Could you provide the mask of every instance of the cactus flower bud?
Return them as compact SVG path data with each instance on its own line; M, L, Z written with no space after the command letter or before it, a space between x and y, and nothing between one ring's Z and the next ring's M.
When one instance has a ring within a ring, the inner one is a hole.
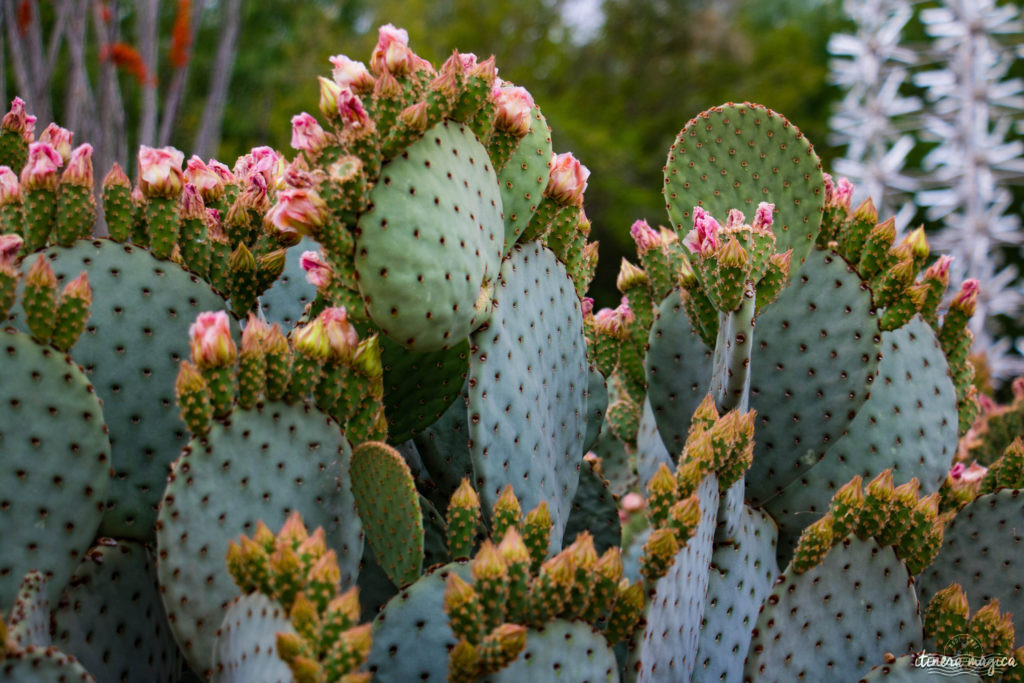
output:
M853 212L853 219L864 223L868 225L873 226L878 223L878 213L871 197L869 197L862 202Z
M342 307L330 307L324 309L318 316L323 322L330 350L330 357L335 360L348 361L352 359L357 351L359 343L358 333L353 325L349 322L346 309Z
M62 182L68 184L82 187L92 190L94 185L93 163L92 159L93 149L92 144L84 143L72 151L66 167L62 175Z
M297 233L304 236L311 236L317 233L326 220L328 211L325 201L312 189L287 189L277 192L277 203L266 213L266 220L283 233Z
M55 123L50 123L40 135L38 141L49 144L54 150L59 153L65 164L69 161L72 149L73 132L67 129L61 127Z
M620 265L620 270L616 282L617 289L624 293L635 287L639 286L645 288L650 286L650 280L646 272L642 269L630 263L627 259L623 258Z
M480 657L477 648L467 640L461 638L449 653L449 680L453 683L459 683L478 680L480 672Z
M176 197L182 190L184 183L184 174L181 168L184 161L184 154L173 147L153 148L142 145L138 153L139 171L139 185L146 196Z
M34 134L34 127L37 117L26 114L25 103L20 97L15 97L12 101L10 111L5 114L0 125L4 130L19 134L28 143L32 142Z
M471 555L476 528L480 517L480 500L468 479L464 478L450 500L447 512L447 543L450 556L454 559L466 558Z
M734 268L743 268L748 264L749 260L748 252L742 246L735 236L730 236L728 240L722 248L716 253L720 265L725 267Z
M22 237L16 234L4 234L0 236L0 267L7 266L13 266L23 243Z
M551 162L551 168L549 180L545 191L546 195L565 205L581 206L590 171L575 158L572 153L568 152L554 156Z
M55 190L58 183L58 170L63 164L63 160L59 153L46 143L40 142L34 142L29 145L28 161L21 173L21 183L24 190L46 189Z
M980 292L980 288L979 281L973 278L964 281L959 292L954 298L950 304L950 308L956 308L961 310L969 317L974 313L977 303L977 299Z
M753 230L767 230L771 228L773 223L773 216L775 209L775 204L767 202L760 202L755 213L755 217L752 224Z
M746 218L744 213L738 209L733 208L728 211L724 228L725 231L734 231L739 229L746 224Z
M936 642L940 649L953 637L967 632L969 608L967 597L961 585L956 582L935 593L931 599L923 616L925 634Z
M502 540L509 529L519 529L522 513L519 502L511 485L507 485L493 506L492 515L492 537Z
M364 64L353 60L344 55L335 55L328 58L333 67L332 74L333 81L340 86L351 88L355 93L365 94L373 91L374 79Z
M516 659L525 648L526 642L526 627L516 624L505 623L500 625L484 638L479 647L480 659L480 665L485 672L495 672L503 668Z
M691 253L702 254L708 254L719 248L720 244L718 234L721 230L721 226L706 210L699 206L695 206L693 210L693 228L684 238L683 243Z
M859 474L838 489L830 504L830 512L833 518L833 530L836 540L841 540L858 527L861 512L865 504L861 476Z
M1001 613L998 599L992 598L990 602L976 611L969 623L968 633L980 643L983 653L1008 654L1013 648L1013 632L1012 615Z
M313 251L304 251L300 258L300 266L306 274L306 278L308 282L318 289L326 287L330 282L333 272L330 266L322 257L319 252Z
M631 236L636 244L638 252L641 256L648 251L652 249L656 249L662 247L662 235L657 231L650 227L646 220L641 219L634 222L630 229Z
M531 571L535 573L547 556L551 530L553 524L546 501L541 501L536 508L527 513L523 525L523 538L532 558Z
M679 547L675 532L669 528L653 529L643 548L643 553L640 559L640 572L651 586L667 573L673 562Z
M526 135L529 131L531 123L531 112L534 106L534 102L530 93L523 87L516 86L514 87L495 87L492 91L492 95L495 105L495 117L494 124L496 128L507 131L512 135L520 138Z
M185 176L189 183L195 186L205 202L211 202L224 196L225 188L225 179L221 174L197 156L192 156L187 162ZM211 160L211 164L219 163ZM227 170L225 165L224 170Z
M9 204L19 204L23 202L23 197L19 180L16 174L8 166L0 166L0 206L5 206Z
M61 297L73 298L83 302L87 306L91 305L92 299L92 291L88 279L87 272L82 271L79 275L66 285L62 291Z
M851 203L854 187L850 181L846 178L842 177L832 183L832 178L828 175L826 182L825 205L831 208L842 208L848 213L851 207Z
M483 622L483 615L479 597L472 586L455 573L450 573L447 578L443 598L444 611L448 616L450 627L456 636L470 643L479 643Z
M329 356L330 348L323 322L319 317L296 329L293 334L293 346L297 352L308 358L318 360L324 360Z
M353 367L365 376L371 378L382 377L383 371L380 342L378 335L376 334L359 342L356 349L353 359Z
M930 254L930 248L925 233L923 224L907 235L903 241L903 244L907 244L911 247L913 258L915 262L920 263L924 262Z
M583 297L581 300L581 312L583 317L586 318L593 315L594 300L589 297Z
M804 529L799 538L790 566L795 573L801 574L821 563L828 551L832 547L834 538L833 527L833 519L831 515L826 515Z
M196 186L192 182L187 182L184 186L181 198L181 205L180 218L183 220L197 220L205 222L207 215L204 202Z
M689 539L695 534L700 521L701 514L699 498L698 494L694 493L686 498L675 502L669 510L667 522L669 527L675 533L677 541L681 547L686 545Z
M303 112L291 118L292 132L290 144L293 149L315 155L319 153L323 148L329 144L330 140L328 135L312 115Z
M192 362L200 369L225 367L233 364L237 356L237 349L231 335L227 313L223 311L201 313L189 328L191 358Z
M389 23L378 28L378 41L371 55L370 62L370 67L376 75L380 75L386 72L396 77L400 77L421 70L433 71L431 64L417 56L408 46L409 37L407 31L396 27Z
M663 462L647 484L648 501L647 516L652 527L663 526L668 517L669 511L672 505L677 499L677 485L675 477L667 465Z
M949 281L949 272L951 263L953 259L951 256L943 254L932 264L927 268L923 275L923 280L933 280L937 281L944 287L948 285Z

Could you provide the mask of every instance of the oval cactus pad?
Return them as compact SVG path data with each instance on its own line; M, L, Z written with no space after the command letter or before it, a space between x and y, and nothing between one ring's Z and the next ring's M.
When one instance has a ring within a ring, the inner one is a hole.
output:
M553 523L551 538L552 549L559 548L577 487L586 425L586 395L589 379L580 302L563 266L551 251L536 242L516 246L504 264L494 294L494 310L489 325L472 335L468 408L471 454L484 507L491 508L506 485L511 484L524 510L530 510L547 500Z
M459 343L479 324L476 307L482 284L496 277L504 243L502 203L497 178L486 151L469 129L454 122L441 122L382 169L380 178L370 194L371 208L360 217L356 233L356 275L370 316L387 335L407 348L423 351L440 350Z

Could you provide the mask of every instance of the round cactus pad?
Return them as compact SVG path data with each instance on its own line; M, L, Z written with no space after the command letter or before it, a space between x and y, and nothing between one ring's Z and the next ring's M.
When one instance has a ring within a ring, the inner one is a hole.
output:
M85 369L102 402L112 445L114 473L109 492L110 506L104 516L100 533L107 536L152 541L157 505L165 483L169 467L187 441L188 432L179 415L173 388L181 359L189 357L189 327L200 312L225 309L225 301L201 279L169 261L157 260L147 250L106 240L79 241L71 248L53 247L46 252L59 279L67 282L85 269L94 295L91 313L85 332L71 350L73 358Z
M621 523L618 513L618 498L611 492L609 483L594 467L591 462L585 460L581 467L579 483L572 505L564 536L566 543L571 543L581 531L589 531L593 537L596 550L600 554L612 546L621 546Z
M675 229L684 235L692 228L692 207L699 205L723 222L730 209L740 209L751 220L760 201L775 203L773 230L777 238L776 250L781 252L793 248L793 275L810 252L819 231L824 205L824 179L819 158L804 135L783 116L761 105L729 103L703 112L688 122L670 148L666 165L664 194L669 217Z
M603 636L594 630L590 624L574 621L555 620L538 629L527 630L525 650L509 665L483 680L489 683L521 683L529 681L570 681L582 683L616 683L620 680L618 666L614 653Z
M61 596L53 615L55 630L54 644L75 657L101 681L145 680L155 683L177 683L182 663L159 594L154 564L145 546L140 543L108 540L88 552Z
M659 305L657 318L651 328L646 363L648 390L647 399L651 407L657 428L665 447L674 461L683 450L693 412L708 393L711 379L713 349L709 349L693 331L678 291L673 291ZM647 468L647 479L656 471L658 463L652 461L654 469Z
M96 679L73 657L60 652L57 648L32 646L15 653L8 653L5 659L0 661L0 679L7 683L48 683L52 682L83 683L96 683Z
M379 683L407 683L411 681L430 681L442 683L448 680L448 652L457 643L444 610L444 591L448 575L454 572L467 581L471 578L469 564L450 563L437 568L394 596L374 620L373 641L367 669L373 674L373 680Z
M295 679L289 666L276 655L276 633L295 633L287 614L278 603L259 593L253 593L237 598L229 606L217 632L214 669L211 680L218 683L290 683Z
M922 628L913 581L891 547L879 547L872 538L862 542L851 535L831 549L821 563L802 574L795 574L789 567L776 583L766 601L755 626L744 674L744 681L850 680L865 673L888 653L918 652L922 645Z
M336 422L309 406L271 403L248 410L235 410L226 422L215 424L206 437L193 440L174 465L161 503L157 525L158 573L163 600L178 643L191 666L198 672L209 671L213 661L213 636L231 599L239 593L224 564L229 542L244 534L252 536L260 519L275 533L294 509L300 513L308 529L324 527L328 547L337 551L343 587L353 584L361 555L362 535L354 501L347 485L351 450Z
M926 683L933 682L940 677L936 670L918 665L916 654L907 654L897 658L892 662L875 666L857 683ZM984 679L972 673L952 673L942 672L940 680L961 683L981 683Z
M259 297L260 309L268 323L278 322L285 331L290 329L302 315L306 305L316 299L317 289L306 280L305 272L300 266L301 254L306 250L318 250L318 244L310 238L303 238L299 243L287 251L284 270L272 286Z
M747 476L747 498L756 507L779 492L825 456L825 452L845 433L866 399L879 362L881 338L871 304L871 295L856 273L838 256L815 249L785 291L756 320L751 366L750 407L757 411L754 462Z
M46 577L54 598L68 581L99 528L110 479L111 450L100 402L84 374L69 358L49 347L41 346L26 335L9 328L0 332L0 503L0 523L5 551L0 554L0 610L7 611L26 572L35 568Z
M711 567L696 663L691 680L695 683L741 680L743 660L749 646L752 631L761 605L770 592L774 580L779 572L775 557L777 530L771 518L763 512L744 507L741 513L737 534L729 543L716 544L711 560Z
M1022 560L1020 549L1024 543L1024 491L1017 489L1004 489L980 497L960 510L945 531L943 545L933 563L920 576L920 594L922 604L927 604L936 592L955 582L960 583L967 595L971 606L974 610L994 599L999 600L1001 610L1013 614L1014 631L1018 634L1024 634L1024 595L1019 564Z
M380 178L370 194L371 208L360 217L356 233L356 275L370 316L386 334L407 348L423 351L443 349L462 342L479 322L476 307L483 283L496 277L504 243L504 227L498 183L487 152L468 128L453 122L441 122L382 169Z
M591 367L589 371L589 379L587 397L587 427L584 439L584 449L590 449L596 442L604 424L604 417L608 407L608 391L604 377L598 371Z
M657 581L649 606L639 655L641 666L638 680L642 683L664 681L688 681L695 668L702 621L705 609L710 567L719 501L718 480L713 475L706 478L698 488L701 517L695 534L676 555L673 563L666 575Z
M794 544L803 528L825 513L836 490L858 474L866 483L886 468L893 468L894 484L899 485L915 477L921 482L921 495L932 493L940 487L950 467L957 444L957 418L956 395L944 355L930 326L918 317L895 331L882 333L882 359L869 397L849 427L849 433L835 442L821 461L805 470L779 494L767 500L764 506L780 526L780 543L785 549Z
M553 253L535 241L525 245L517 245L503 265L494 296L494 310L489 324L473 335L469 385L469 415L470 450L484 507L490 509L506 485L511 484L523 510L530 510L547 500L552 520L551 548L559 549L577 486L586 424L586 395L589 379L580 302L564 268Z
M502 167L498 175L505 229L505 254L509 251L529 222L539 204L550 175L549 164L553 154L550 132L545 118L537 106L532 109L530 130L520 141L515 151Z
M25 574L7 620L7 638L18 647L36 646L45 647L52 645L50 630L50 608L46 580L40 572L33 570Z

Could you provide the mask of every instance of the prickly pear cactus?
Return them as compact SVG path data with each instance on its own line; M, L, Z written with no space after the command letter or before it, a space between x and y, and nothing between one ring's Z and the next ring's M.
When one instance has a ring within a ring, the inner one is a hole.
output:
M614 654L603 636L587 623L555 620L537 629L528 630L526 636L526 648L509 666L483 680L489 683L516 683L522 681L566 680L615 683L619 681L618 665Z
M278 657L276 647L277 633L295 633L288 616L280 605L261 593L253 593L235 599L227 609L218 630L214 657L212 681L223 683L238 683L258 681L268 683L288 683L294 679L291 669Z

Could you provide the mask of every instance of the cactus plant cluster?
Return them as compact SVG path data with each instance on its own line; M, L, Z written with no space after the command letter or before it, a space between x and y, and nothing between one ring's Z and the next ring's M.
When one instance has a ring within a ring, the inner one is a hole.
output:
M53 126L36 141L32 118L16 100L0 134L0 302L7 324L0 339L0 516L5 542L0 557L0 669L6 679L293 681L658 681L844 679L908 667L905 658L959 628L990 648L1011 650L1024 610L1016 578L1024 469L1019 381L1012 405L997 406L974 389L968 324L979 292L970 282L944 307L950 260L932 255L922 232L896 243L892 220L881 220L870 201L850 207L851 184L824 173L810 143L790 121L759 104L726 104L692 118L669 149L664 178L667 228L639 220L630 228L638 255L620 265L620 302L599 309L586 294L598 258L583 204L589 171L569 153L556 154L542 112L525 89L498 79L494 61L456 52L438 68L414 54L404 30L383 26L368 66L337 55L331 77L320 78L320 119L303 112L293 119L291 156L258 146L231 166L165 149L141 149L135 186L118 166L109 171L99 193L110 237L89 235L95 210L88 145L72 149L70 132Z

